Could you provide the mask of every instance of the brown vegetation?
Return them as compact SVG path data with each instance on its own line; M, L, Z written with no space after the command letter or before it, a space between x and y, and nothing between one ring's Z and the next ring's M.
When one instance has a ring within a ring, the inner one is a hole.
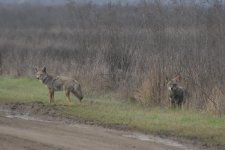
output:
M90 95L103 92L110 90L117 91L128 98L134 98L144 104L157 105L167 105L165 80L166 76L172 77L179 73L184 77L183 84L189 91L191 95L189 102L191 107L204 110L215 110L220 113L224 112L225 65L225 6L220 1L214 0L210 0L205 3L194 3L188 4L183 1L170 0L170 3L166 4L159 0L152 1L141 1L136 5L107 4L99 6L92 3L82 4L83 5L72 2L65 6L35 6L26 4L22 5L0 5L0 73L15 76L33 76L33 66L49 64L47 67L50 71L58 74L64 72L68 76L77 78L86 88L86 93Z

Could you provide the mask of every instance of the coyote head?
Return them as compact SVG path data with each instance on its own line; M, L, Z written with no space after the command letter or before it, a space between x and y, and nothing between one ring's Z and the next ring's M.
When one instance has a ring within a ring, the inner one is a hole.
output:
M80 101L83 99L83 94L82 93L80 83L79 85L78 83L74 85L74 89L71 91L74 95L78 97Z
M36 77L37 79L43 82L45 79L46 81L47 76L46 67L40 68L42 69L35 67L35 71Z
M171 90L178 87L178 82L181 81L181 76L179 75L177 76L171 80L169 82L168 78L166 79L167 85L168 90Z

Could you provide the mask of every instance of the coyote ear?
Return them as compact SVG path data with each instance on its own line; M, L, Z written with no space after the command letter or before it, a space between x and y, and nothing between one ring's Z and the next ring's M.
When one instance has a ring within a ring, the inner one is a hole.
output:
M44 67L43 66L42 71L46 73L46 67Z
M180 74L176 76L173 80L177 81L181 81L182 78Z
M181 81L182 79L181 75L179 74L177 77L178 81Z
M168 82L169 80L167 76L166 77L165 81Z

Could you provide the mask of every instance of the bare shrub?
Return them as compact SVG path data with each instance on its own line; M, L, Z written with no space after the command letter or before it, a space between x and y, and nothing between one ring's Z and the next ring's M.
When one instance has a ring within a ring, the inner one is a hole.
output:
M144 80L140 88L138 89L137 90L134 94L134 98L140 103L144 105L151 105L151 106L153 105L154 107L155 103L154 98L153 88L152 81L151 83L150 79L145 79L147 80Z
M214 87L212 91L212 95L213 99L212 100L207 102L206 107L206 111L207 111L220 116L225 113L225 109L224 111L225 105L225 96L222 92L218 87Z
M134 97L136 100L137 101L144 105L148 105L153 106L160 105L164 106L169 104L167 100L166 90L164 77L154 70L153 70L148 73L147 77L145 77L144 81L143 79L141 85L137 88L135 94L134 92Z

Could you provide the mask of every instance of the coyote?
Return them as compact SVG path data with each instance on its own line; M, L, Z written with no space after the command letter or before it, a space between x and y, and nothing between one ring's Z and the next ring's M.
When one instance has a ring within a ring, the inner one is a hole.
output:
M40 68L42 69L38 68L35 67L35 70L36 78L42 82L44 84L45 84L49 91L49 103L54 102L54 92L57 91L62 91L62 89L65 93L65 97L66 96L69 102L70 103L71 103L70 94L70 92L76 96L79 100L81 103L81 101L83 98L83 97L80 84L75 80L67 77L59 76L54 76L47 73L46 68L47 67Z
M168 80L169 79L166 79L167 81L167 86L169 93L168 92L169 99L171 106L175 108L177 105L180 108L183 106L181 105L185 103L184 95L185 96L187 92L185 88L181 86L178 85L178 83L181 79L181 77L179 74L178 76L169 81Z

